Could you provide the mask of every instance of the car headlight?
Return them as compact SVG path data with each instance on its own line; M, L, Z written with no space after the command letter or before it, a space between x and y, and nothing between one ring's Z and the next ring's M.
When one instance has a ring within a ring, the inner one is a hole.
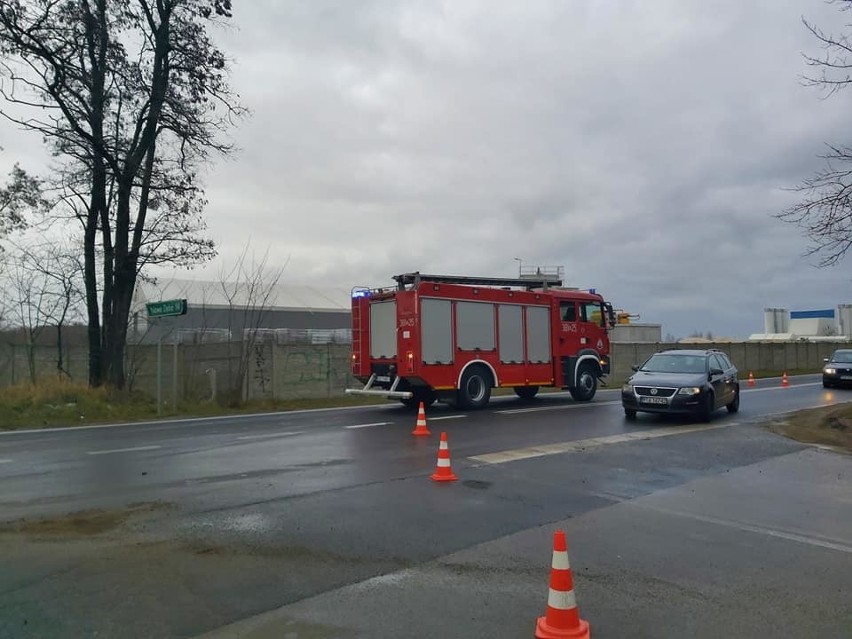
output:
M836 369L831 367L827 367L823 369L826 374L833 375L836 373Z
M678 395L698 395L702 390L698 387L683 387L678 390Z

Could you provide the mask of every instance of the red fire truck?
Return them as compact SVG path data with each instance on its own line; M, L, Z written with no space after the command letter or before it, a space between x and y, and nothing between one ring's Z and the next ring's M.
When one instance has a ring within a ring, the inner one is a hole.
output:
M568 389L575 400L588 402L595 395L599 379L610 373L608 330L616 323L612 306L593 290L564 289L560 278L547 276L511 279L431 275L414 272L395 276L396 286L376 289L354 288L352 294L352 373L365 387L345 391L349 394L376 395L397 399L410 408L440 400L468 410L487 406L493 387L511 387L520 398L531 400L542 386Z

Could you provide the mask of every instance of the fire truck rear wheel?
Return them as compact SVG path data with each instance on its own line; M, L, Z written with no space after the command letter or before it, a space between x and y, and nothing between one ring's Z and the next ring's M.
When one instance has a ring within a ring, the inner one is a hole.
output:
M399 400L405 407L415 410L419 408L420 401L424 403L424 409L430 407L437 399L435 392L430 389L429 391L415 391L412 397Z
M525 400L529 400L534 398L537 394L539 390L539 386L518 386L513 388L514 392L520 399Z
M597 376L592 366L588 364L584 364L580 368L577 374L576 385L569 389L572 396L576 401L590 401L596 393L597 387Z
M457 394L458 398L457 404L459 408L468 409L476 409L483 408L489 403L492 385L491 373L485 368L481 366L471 366L465 372L462 377L460 387Z

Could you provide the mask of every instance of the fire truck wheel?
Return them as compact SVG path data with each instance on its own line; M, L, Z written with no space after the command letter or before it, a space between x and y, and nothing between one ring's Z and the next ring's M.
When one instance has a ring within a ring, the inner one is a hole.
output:
M490 398L492 383L491 376L487 369L481 366L470 366L465 372L462 377L460 387L458 391L458 407L465 409L477 409L485 407L488 403Z
M593 368L587 364L583 364L580 368L577 375L576 386L570 388L569 390L573 398L577 401L590 401L595 395L597 388L597 377Z
M529 400L535 397L539 390L539 386L518 386L513 388L514 392L520 399L525 400Z
M414 395L410 398L402 399L399 401L406 407L410 409L417 410L421 401L423 403L426 409L436 402L437 397L434 391L428 390L430 391L414 391Z

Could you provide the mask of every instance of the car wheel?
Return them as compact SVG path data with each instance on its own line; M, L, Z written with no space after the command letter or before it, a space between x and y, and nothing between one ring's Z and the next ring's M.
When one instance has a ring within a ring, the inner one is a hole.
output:
M726 407L728 412L732 414L738 412L740 403L740 393L739 389L735 389L735 396L733 401L729 403Z
M571 395L577 401L590 401L595 395L597 388L597 378L592 367L588 364L584 364L579 368L575 386L569 389Z
M713 392L707 393L703 402L699 410L699 414L698 414L700 421L707 423L711 421L712 414L715 409L715 400Z
M831 384L825 380L823 380L822 385L825 388L831 388Z
M539 386L517 386L512 388L519 399L526 400L530 400L535 397L539 390Z
M633 409L625 408L624 407L625 418L630 421L632 421L636 420L637 416L637 411Z
M460 387L457 392L458 400L458 407L465 409L477 409L485 407L488 403L490 398L492 383L490 373L483 366L471 366L463 374Z

